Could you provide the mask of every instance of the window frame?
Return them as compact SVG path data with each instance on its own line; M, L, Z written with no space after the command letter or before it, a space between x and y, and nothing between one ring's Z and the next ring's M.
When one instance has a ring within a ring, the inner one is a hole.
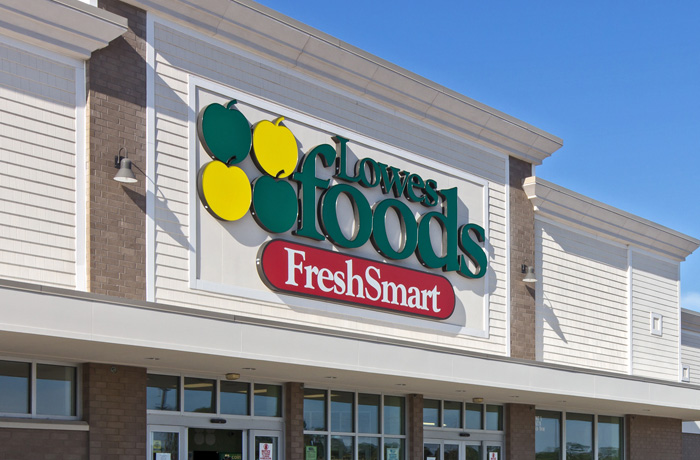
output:
M387 439L396 440L401 440L403 447L403 460L408 460L408 433L408 403L406 395L390 393L376 393L372 392L313 386L305 389L321 392L325 392L325 412L326 430L303 430L304 443L306 447L306 436L318 436L325 437L325 447L324 458L331 459L332 440L334 436L345 437L352 437L353 443L353 460L358 457L359 439L364 438L370 438L377 439L378 443L377 459L383 459ZM352 432L337 432L332 430L332 414L331 395L333 391L353 394L353 410ZM366 395L379 396L378 433L359 432L359 398L361 394ZM403 417L401 430L404 434L395 434L387 433L385 424L386 418L385 413L386 397L398 397L403 399Z
M80 420L82 416L82 367L75 363L70 363L55 361L35 360L31 360L0 356L0 361L30 364L29 389L28 393L29 399L29 412L23 413L0 412L0 417L23 419L52 420ZM37 365L47 365L71 368L75 370L75 382L72 390L74 399L73 409L76 415L65 415L43 414L37 413Z
M248 415L221 413L221 383L227 381L216 376L196 374L184 374L148 369L146 375L157 375L174 377L178 378L178 398L179 410L171 410L147 409L147 415L183 416L206 419L214 417L232 419L250 419L254 418L260 420L281 421L284 417L284 384L277 382L242 380L236 380L233 382L243 383L247 385L248 390L247 409ZM210 380L214 380L215 384L215 392L216 406L214 412L193 412L185 410L185 395L184 386L185 378L189 378ZM280 388L279 403L279 409L280 417L273 416L255 415L255 384L276 386Z
M626 440L625 433L626 427L626 423L624 415L609 413L588 413L574 410L568 411L555 408L543 407L536 407L535 417L539 411L554 412L560 414L560 430L559 437L561 449L559 459L557 460L566 460L566 431L567 413L583 415L589 415L593 417L593 423L592 430L593 434L592 445L592 460L598 460L600 444L599 441L599 417L610 417L620 419L620 443L621 455L620 460L625 460L628 458L625 444Z
M427 425L422 421L423 430L440 430L446 432L463 432L496 433L500 434L505 433L505 405L498 403L476 403L466 400L449 400L430 398L424 398L424 400L440 401L438 418L438 426ZM446 427L444 422L445 412L445 402L455 402L460 403L460 428L450 427ZM468 428L466 422L466 406L467 404L480 406L481 429ZM501 430L491 430L487 428L488 406L496 406L501 408L500 413L500 420Z

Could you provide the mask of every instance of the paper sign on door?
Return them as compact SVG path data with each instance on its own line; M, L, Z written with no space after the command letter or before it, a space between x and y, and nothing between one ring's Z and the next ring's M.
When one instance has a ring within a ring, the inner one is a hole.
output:
M268 443L261 443L259 446L259 460L273 460L273 445Z
M489 452L489 456L488 460L498 460L498 453L496 452L491 452L490 454Z

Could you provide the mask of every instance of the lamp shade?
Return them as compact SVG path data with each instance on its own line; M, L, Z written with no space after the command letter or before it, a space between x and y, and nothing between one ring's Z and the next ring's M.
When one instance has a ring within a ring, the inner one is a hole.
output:
M132 170L132 162L127 158L122 158L120 162L120 166L119 170L113 180L124 183L136 183L137 180Z
M537 280L535 276L535 268L531 266L528 266L527 269L523 282L528 283L533 283L537 282Z

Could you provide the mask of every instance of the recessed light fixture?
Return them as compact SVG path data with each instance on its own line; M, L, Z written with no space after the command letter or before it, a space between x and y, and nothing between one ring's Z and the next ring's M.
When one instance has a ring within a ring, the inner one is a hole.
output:
M149 360L156 361L160 360L160 358L156 357L146 357L145 360Z
M337 379L337 377L335 376L327 376L323 378L327 379Z
M458 393L464 393L467 391L465 390L459 389L455 391Z
M397 383L396 386L404 387L407 385L404 383Z
M517 395L512 395L511 394L510 398L516 399L520 397Z
M251 371L256 371L256 368L252 367L243 367L242 370Z

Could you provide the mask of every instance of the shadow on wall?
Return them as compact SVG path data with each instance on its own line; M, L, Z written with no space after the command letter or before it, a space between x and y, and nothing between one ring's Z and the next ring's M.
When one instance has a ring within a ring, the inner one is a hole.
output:
M553 307L546 305L552 302L547 298L546 294L542 293L544 298L542 309L542 318L565 344L569 342L566 339L565 335L562 330L559 320L554 311Z

